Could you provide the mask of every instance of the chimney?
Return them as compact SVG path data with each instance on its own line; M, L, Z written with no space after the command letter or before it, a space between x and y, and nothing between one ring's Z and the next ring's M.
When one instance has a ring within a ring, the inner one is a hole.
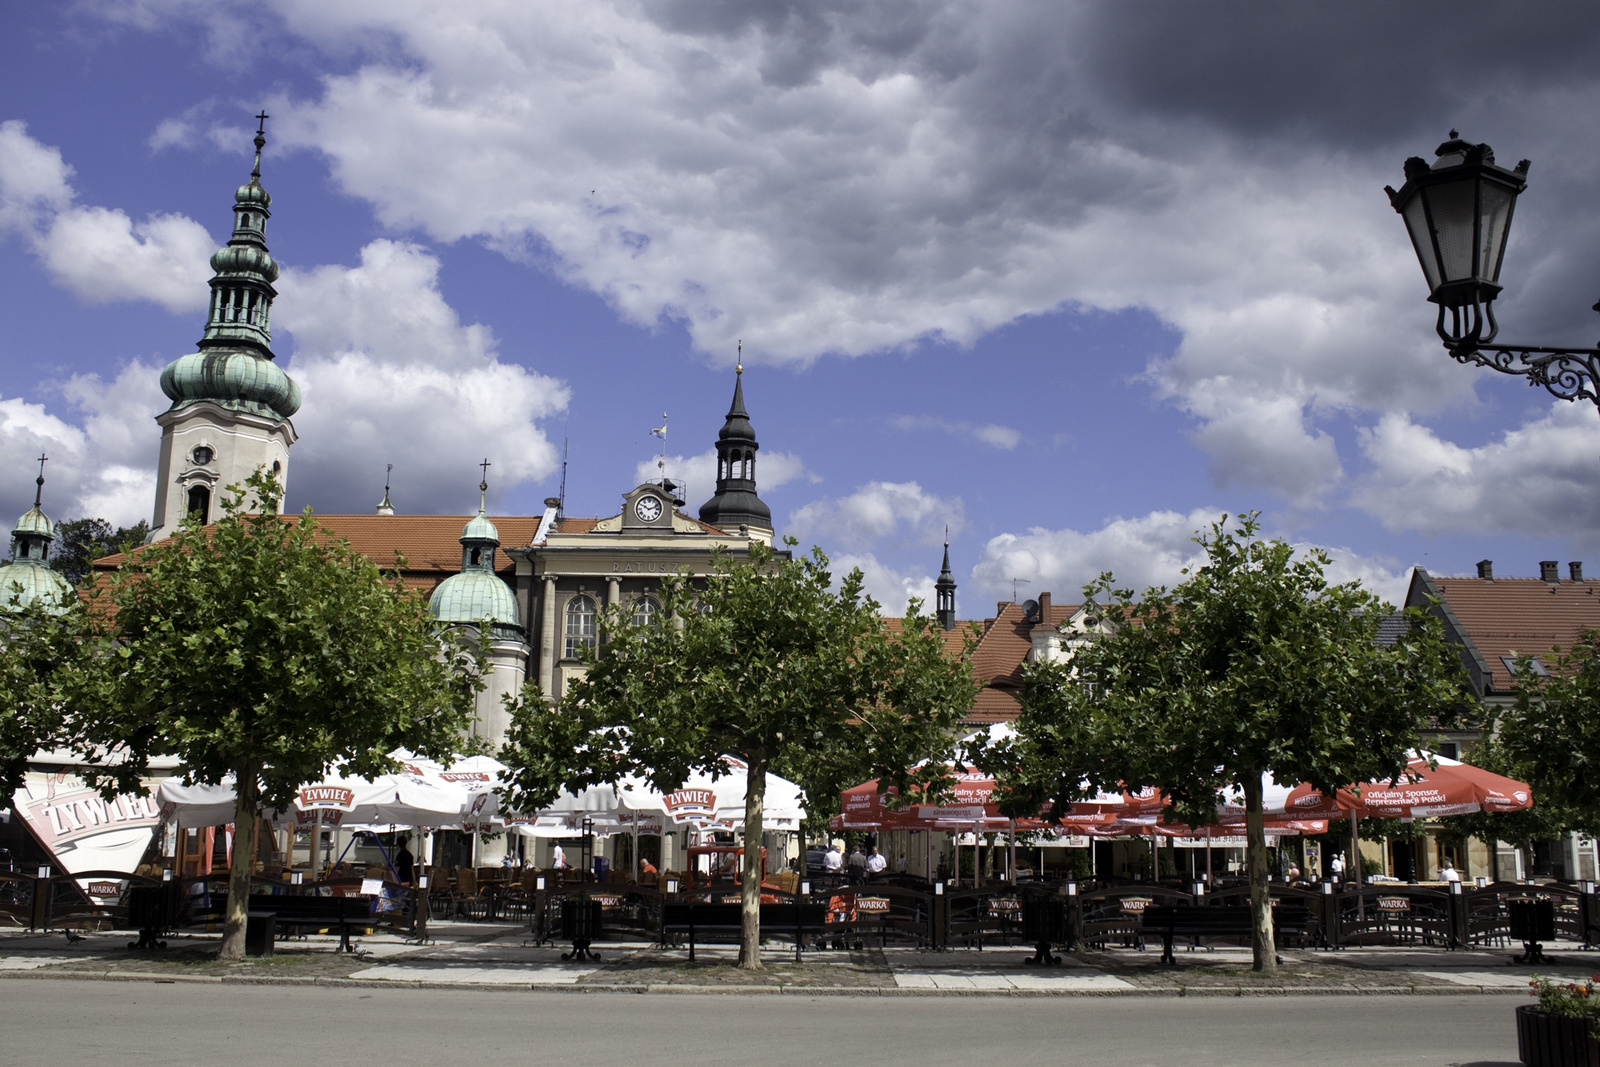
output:
M1492 560L1485 559L1479 561L1477 565L1478 578L1493 581L1493 573Z
M1038 600L1039 608L1038 610L1040 622L1045 625L1049 625L1051 621L1050 617L1051 605L1051 594L1047 591L1040 593Z
M1569 571L1571 582L1580 583L1584 581L1582 570L1583 565L1581 561L1571 561L1569 564Z
M1540 575L1542 580L1548 583L1559 583L1558 566L1558 561L1540 561Z

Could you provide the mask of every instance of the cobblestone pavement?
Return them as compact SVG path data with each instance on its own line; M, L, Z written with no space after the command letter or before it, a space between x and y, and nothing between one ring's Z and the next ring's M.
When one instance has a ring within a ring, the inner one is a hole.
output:
M1193 995L1463 993L1526 994L1530 974L1571 977L1600 973L1600 953L1565 944L1552 947L1550 961L1533 967L1514 964L1511 948L1452 952L1411 947L1284 951L1279 971L1269 977L1251 972L1249 950L1232 947L1180 951L1175 967L1161 966L1157 949L1120 948L1060 954L1059 965L1039 967L1024 963L1031 950L1016 946L932 953L903 948L810 951L796 964L792 946L775 944L763 950L763 971L738 970L735 945L699 945L693 962L684 951L641 942L595 944L596 959L565 960L560 947L528 944L524 928L503 924L437 923L423 946L388 935L357 938L355 953L339 953L337 937L319 936L277 942L273 956L226 965L215 959L220 936L213 933L170 937L166 950L130 952L128 933L88 932L78 942L58 933L0 932L0 979L64 977L163 981L352 984L440 987L513 987L578 991L808 993L883 995Z

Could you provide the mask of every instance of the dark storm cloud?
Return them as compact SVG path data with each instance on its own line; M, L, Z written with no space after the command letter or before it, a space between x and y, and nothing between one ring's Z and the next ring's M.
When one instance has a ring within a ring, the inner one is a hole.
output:
M1410 137L1417 128L1466 121L1465 113L1495 98L1596 81L1595 55L1600 44L1600 15L1593 3L1250 3L1226 0L1212 3L1126 3L1086 5L1079 13L1075 57L1106 98L1132 109L1209 123L1247 138L1308 137L1359 147Z

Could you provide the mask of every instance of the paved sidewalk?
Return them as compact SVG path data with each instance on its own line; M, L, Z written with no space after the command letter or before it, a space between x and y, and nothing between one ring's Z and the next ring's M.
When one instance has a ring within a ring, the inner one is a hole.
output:
M507 924L441 923L433 925L434 940L422 946L388 935L359 938L355 954L337 952L337 938L324 936L278 942L273 956L229 965L217 961L218 934L171 937L166 951L130 952L128 933L90 932L74 943L58 932L46 935L0 930L0 979L61 977L168 981L538 989L579 991L791 993L881 995L1088 995L1093 996L1327 994L1526 994L1531 973L1574 978L1600 972L1600 955L1566 943L1550 947L1551 961L1532 968L1511 963L1512 948L1453 952L1419 947L1285 951L1279 973L1268 977L1250 972L1250 951L1233 947L1179 952L1177 967L1161 966L1156 948L1061 953L1060 966L1036 967L1023 962L1032 951L1019 945L934 953L902 948L807 952L797 965L792 946L772 945L764 950L762 972L738 970L735 945L699 946L693 963L684 951L641 942L595 944L599 960L563 960L561 947L527 945L525 929Z

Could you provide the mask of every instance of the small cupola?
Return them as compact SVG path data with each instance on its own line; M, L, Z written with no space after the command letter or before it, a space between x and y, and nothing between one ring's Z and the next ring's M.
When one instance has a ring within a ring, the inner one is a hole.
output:
M65 611L72 588L65 578L51 568L48 557L55 535L54 523L42 510L43 469L48 457L40 455L40 472L36 480L36 495L33 507L19 518L12 532L11 543L12 562L0 569L0 607L21 607L37 601L46 604L52 612L58 614Z

